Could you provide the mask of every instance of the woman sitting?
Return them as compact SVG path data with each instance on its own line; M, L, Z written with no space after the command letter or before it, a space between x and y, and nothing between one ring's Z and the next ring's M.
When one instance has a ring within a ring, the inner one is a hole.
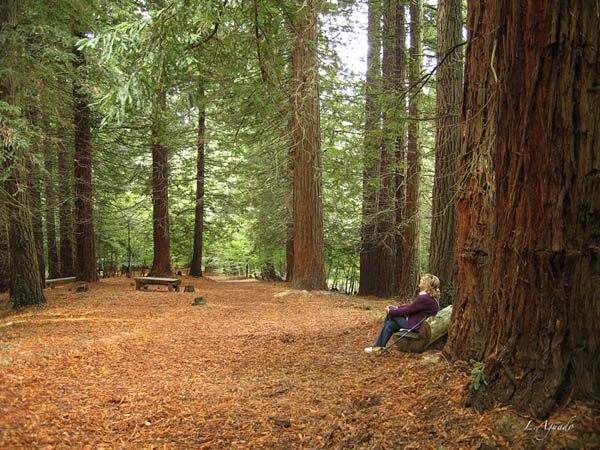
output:
M426 273L420 281L419 286L420 293L412 303L396 307L392 306L387 306L387 315L384 322L383 327L374 345L375 346L365 348L365 352L369 353L381 351L386 345L388 341L393 334L401 329L410 329L417 332L420 328L423 321L428 317L437 314L440 308L439 302L440 292L439 288L440 282L437 276Z

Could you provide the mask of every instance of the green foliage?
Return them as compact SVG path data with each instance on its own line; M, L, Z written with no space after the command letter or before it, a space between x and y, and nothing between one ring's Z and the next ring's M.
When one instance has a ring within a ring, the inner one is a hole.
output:
M471 375L471 379L469 383L472 388L477 391L480 387L482 383L488 386L488 382L484 373L485 369L485 363L477 361L471 358L469 362L472 366Z
M46 138L53 149L72 146L72 81L78 79L92 101L94 211L98 264L126 265L130 252L133 265L152 263L151 129L153 106L159 84L167 89L167 103L161 119L167 124L159 140L169 149L169 202L172 256L177 266L188 263L192 253L196 179L197 118L199 110L205 106L207 119L204 246L205 260L223 270L240 271L248 264L252 273L271 263L283 276L288 228L291 217L290 130L290 93L292 34L289 26L301 12L294 3L269 0L254 2L199 0L176 2L139 2L132 0L74 0L53 5L30 1L16 36L24 46L21 65L0 64L0 76L19 78L19 102L0 102L1 125L15 131L13 145L29 149L36 138ZM357 283L362 201L364 82L356 67L345 67L340 53L351 31L357 32L352 13L361 5L349 1L323 2L319 36L324 227L326 263L330 281L345 279ZM430 214L430 186L432 182L434 129L423 126L425 153L423 164L423 216ZM435 47L435 8L426 8L425 53L431 57ZM426 116L433 116L435 105L433 79L427 80L423 102ZM72 68L74 44L84 53L89 65L78 73ZM42 110L44 120L33 121L25 117L24 110ZM423 226L422 242L427 242L430 230Z

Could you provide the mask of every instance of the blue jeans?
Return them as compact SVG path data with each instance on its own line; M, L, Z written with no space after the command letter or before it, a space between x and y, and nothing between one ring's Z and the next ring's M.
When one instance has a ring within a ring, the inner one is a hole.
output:
M388 341L393 334L398 331L402 328L410 328L407 318L402 316L391 316L388 314L384 321L383 327L374 345L376 347L385 347Z

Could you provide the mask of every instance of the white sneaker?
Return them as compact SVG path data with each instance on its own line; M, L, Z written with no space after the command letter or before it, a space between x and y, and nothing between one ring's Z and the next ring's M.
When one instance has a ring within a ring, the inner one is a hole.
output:
M367 353L378 353L382 351L383 349L383 347L368 347L363 350Z

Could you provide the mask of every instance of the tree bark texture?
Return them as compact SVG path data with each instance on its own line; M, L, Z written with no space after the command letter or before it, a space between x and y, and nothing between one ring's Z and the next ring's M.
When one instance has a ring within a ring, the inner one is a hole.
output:
M453 262L456 221L456 210L454 201L456 178L456 160L460 146L460 110L462 102L463 70L463 57L460 45L462 41L462 0L441 0L438 4L438 34L437 55L438 61L436 93L436 113L437 119L435 161L435 171L432 200L432 215L428 271L439 276L442 293L441 300L442 304L449 304L452 299L454 266Z
M406 189L406 197L404 207L404 219L402 241L402 252L403 260L399 293L403 297L409 297L413 296L420 277L420 189L421 163L419 109L420 94L416 90L417 83L421 76L422 66L422 41L423 15L422 0L410 0L410 28L411 42L409 52L410 59L408 68L409 84L411 91L409 102L409 110L406 177L405 181Z
M82 73L78 73L74 82L73 89L75 144L74 171L75 181L75 234L76 256L76 277L82 281L94 282L98 280L96 262L93 207L92 176L91 120L91 113L87 96L83 90L81 83L78 78ZM77 71L82 72L86 64L84 55L74 46L73 52Z
M73 154L68 148L69 140L65 137L69 134L63 127L61 130L62 140L59 144L58 153L58 165L60 185L59 190L59 225L60 247L60 271L62 277L75 276L73 249L73 234L74 228L73 219L72 196L72 168Z
M377 289L378 267L377 260L378 256L376 235L378 234L377 219L376 220L379 200L379 185L382 107L379 100L381 91L381 37L382 5L381 0L368 0L368 43L366 85L365 118L365 135L363 161L363 185L360 263L360 272L359 295L375 295Z
M396 222L395 196L396 192L396 127L398 120L397 107L395 95L395 44L394 40L395 22L395 0L383 0L383 25L382 42L383 46L382 63L382 86L383 90L382 109L382 131L380 143L380 171L379 175L380 185L378 208L376 215L376 224L377 230L374 237L376 244L376 258L375 262L377 271L376 286L374 294L379 297L391 297L394 293L395 282Z
M469 30L463 115L465 137L459 157L456 258L458 266L455 311L446 351L454 357L484 361L487 384L471 392L470 403L483 410L499 402L544 418L556 404L572 397L597 401L600 397L600 360L594 356L600 351L600 298L596 292L600 277L600 116L600 24L598 2L557 0L544 2L505 0L493 3L471 1L468 6Z
M48 272L48 277L51 279L60 277L60 267L56 231L56 196L54 187L56 174L56 156L48 138L46 137L43 142L44 162L44 166L46 173L46 177L44 177L45 209L44 207L46 232ZM48 135L47 123L45 123L46 135Z
M205 173L205 153L206 131L206 110L204 104L199 107L198 128L197 159L196 197L194 232L193 254L190 269L190 275L198 277L202 277L203 232L204 218L204 197L205 193L204 189ZM204 87L201 85L199 89L202 98L204 99Z
M1 167L3 176L0 191L0 207L7 225L10 280L10 299L15 308L44 303L46 300L43 294L28 195L27 182L30 177L28 170L31 166L30 156L31 149L14 145L18 138L19 128L12 129L11 120L21 120L15 107L11 118L3 122L0 146L2 157ZM8 0L0 3L0 33L7 32L3 37L3 44L0 48L0 62L9 66L16 72L21 66L19 45L15 39L20 13L18 1ZM0 81L0 101L11 107L18 106L15 102L19 88L15 73L10 70Z
M396 224L395 276L394 285L394 291L397 295L400 291L401 276L404 262L403 257L403 228L405 221L406 183L406 122L407 108L406 85L407 75L406 33L405 18L406 0L396 0L395 47L395 85L397 109L397 115L396 156L395 160L396 166L396 190L395 194Z
M319 66L317 50L317 0L306 0L294 28L293 73L292 111L293 119L294 163L294 190L293 194L294 212L294 260L291 286L300 289L314 290L326 288L324 257L324 249L322 205L319 91Z
M0 218L0 293L7 291L10 287L10 273L8 235L6 223L6 218L3 214Z
M157 277L174 275L170 257L170 239L168 205L168 150L164 143L165 135L164 115L166 108L166 93L164 87L160 85L156 94L156 102L152 125L152 148L153 170L152 176L153 224L154 258L152 267L148 275Z
M29 174L27 181L29 207L31 215L33 236L36 250L36 256L40 278L41 287L45 288L45 273L46 271L44 253L44 239L42 213L42 204L41 193L42 179L41 170L38 160L33 161L27 157L28 166L27 171Z

